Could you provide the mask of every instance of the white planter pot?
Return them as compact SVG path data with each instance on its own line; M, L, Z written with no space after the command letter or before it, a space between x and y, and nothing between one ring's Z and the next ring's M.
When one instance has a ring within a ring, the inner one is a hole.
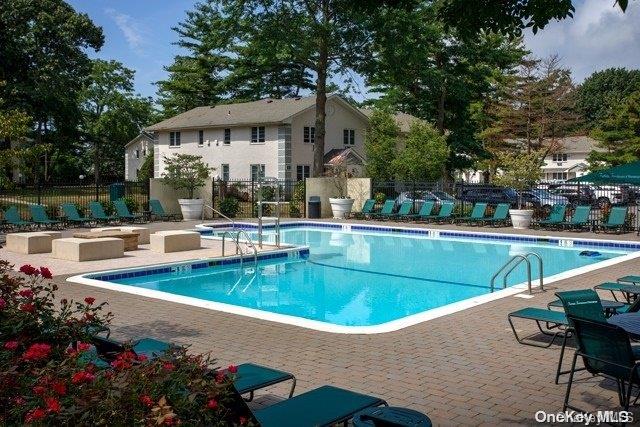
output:
M202 219L202 216L204 201L203 199L178 199L182 214L184 220L197 220Z
M354 201L354 199L344 198L328 198L332 209L333 214L333 218L338 219L343 219L348 217L351 212Z
M531 223L532 218L533 214L533 210L529 209L510 209L509 211L512 224L514 229L528 229Z

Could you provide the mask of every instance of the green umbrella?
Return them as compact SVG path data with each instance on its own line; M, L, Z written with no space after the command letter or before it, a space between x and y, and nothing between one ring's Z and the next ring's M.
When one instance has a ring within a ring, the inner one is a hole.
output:
M574 178L568 181L575 182L602 183L614 184L612 183L623 184L640 185L640 161L621 165L607 169L593 172L586 175Z

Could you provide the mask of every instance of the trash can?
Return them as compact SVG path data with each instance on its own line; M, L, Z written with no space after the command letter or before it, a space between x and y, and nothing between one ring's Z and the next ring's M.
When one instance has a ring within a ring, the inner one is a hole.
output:
M317 219L321 218L321 206L320 197L318 196L311 196L309 197L307 215L309 219Z
M110 200L112 202L123 198L125 194L125 187L123 183L114 183L109 186L109 190Z

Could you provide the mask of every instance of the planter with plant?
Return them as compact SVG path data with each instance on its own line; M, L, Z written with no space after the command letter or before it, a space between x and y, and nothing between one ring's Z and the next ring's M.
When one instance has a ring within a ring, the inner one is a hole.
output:
M349 175L346 168L346 165L339 164L332 167L327 176L331 177L337 193L337 197L330 197L329 200L332 210L333 218L338 219L348 218L353 207L354 199L348 196L348 179Z
M529 228L533 216L534 210L526 207L523 202L522 196L522 192L540 179L540 167L543 161L544 156L541 152L535 151L530 153L502 153L498 155L502 174L495 177L494 183L500 185L514 189L517 193L517 209L511 209L509 211L513 228L518 229L525 229Z
M178 191L185 190L187 198L178 200L182 213L184 220L193 220L202 218L204 199L194 198L196 190L204 185L214 169L203 162L201 156L176 153L170 157L164 157L165 163L165 172L162 177L162 182Z

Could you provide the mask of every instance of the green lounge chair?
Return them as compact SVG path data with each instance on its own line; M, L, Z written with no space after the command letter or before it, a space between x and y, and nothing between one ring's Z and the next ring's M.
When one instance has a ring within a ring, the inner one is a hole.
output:
M539 227L544 227L542 226L551 227L559 226L559 225L564 222L566 210L566 204L555 204L552 209L547 218L548 219L540 220L535 224Z
M515 337L517 341L521 344L545 348L550 347L554 342L556 338L565 336L568 325L567 319L564 313L535 307L527 307L508 314L508 320ZM513 318L531 320L535 321L540 332L545 335L551 336L551 340L547 343L543 343L530 339L538 334L537 332L521 338L517 332L513 322ZM544 329L541 324L545 325Z
M354 218L364 218L366 217L372 213L376 203L375 199L367 199L364 203L360 212L355 212L351 213L351 217Z
M179 215L166 213L160 201L156 199L150 199L149 204L150 212L152 217L164 221L177 221L180 219Z
M281 427L326 426L348 421L358 412L366 408L387 405L385 401L379 398L354 392L336 387L325 385L294 397L274 404L263 409L253 411L254 415L262 427Z
M605 282L595 286L594 289L597 290L610 291L615 301L619 301L615 292L619 292L623 294L625 300L629 303L632 295L635 299L640 293L640 286L633 284L624 283L618 282Z
M431 221L439 223L450 222L454 208L454 203L450 202L444 202L440 207L438 214L425 217L423 219L428 222L432 222Z
M577 206L570 220L559 223L558 226L564 229L580 230L584 230L585 226L589 226L589 221L591 210L591 206Z
M617 279L617 282L624 283L631 283L635 285L636 285L640 284L640 276L636 275L626 275L628 276L624 276Z
M123 220L127 222L143 222L145 217L141 214L131 214L126 204L123 200L117 200L113 202L113 203L119 220Z
M139 340L132 342L131 349L136 355L143 355L150 359L156 358L165 354L173 345L168 343L151 338L144 338ZM124 343L107 338L94 335L92 338L92 343L95 347L99 357L108 362L114 360L117 355L125 351L127 347Z
M622 207L618 206L611 209L607 222L603 223L596 227L596 231L601 230L605 232L612 230L619 234L625 230L625 225L627 214L627 207Z
M577 349L573 357L562 411L572 410L586 412L569 404L569 400L575 372L579 370L587 370L590 374L602 376L614 380L617 384L617 388L620 404L626 412L629 408L633 387L640 385L640 361L636 361L636 355L632 347L628 333L622 328L605 322L588 319L575 315L569 315L568 317L573 326L575 336L577 344ZM584 368L576 369L576 365L578 357L582 358Z
M61 206L62 210L66 217L66 222L76 225L87 225L91 226L95 221L94 219L87 217L81 217L75 204L71 203L63 203Z
M509 213L510 205L506 203L501 203L496 206L496 208L492 217L488 217L481 220L482 223L487 224L492 226L503 225L507 225L509 221Z
M466 223L470 224L484 219L487 207L487 203L476 203L473 208L470 216L456 218L454 221L458 224L462 223Z
M405 220L410 219L411 211L413 208L413 201L404 201L401 205L398 211L393 217L394 218L401 220Z
M29 205L30 210L33 222L39 227L52 228L56 227L60 228L62 225L61 221L55 220L51 220L46 212L44 206L35 204L37 205Z
M22 219L18 210L16 206L10 206L4 213L5 220L8 227L12 229L16 229L20 230L24 229L33 228L35 224L30 221L26 221Z
M388 218L394 215L393 210L395 205L395 201L393 199L389 199L385 201L383 206L380 212L372 212L369 216L369 217L374 219L383 218Z
M111 215L107 216L100 202L93 201L89 203L91 215L97 222L105 223L114 222L118 220L117 216Z
M421 220L430 216L432 212L435 205L435 201L431 200L429 201L425 201L422 205L418 213L408 215L409 218L416 220Z
M292 380L292 386L290 390L288 398L292 398L296 384L296 379L293 374L263 366L250 363L246 363L237 366L237 372L235 376L234 385L239 394L243 395L248 393L249 397L244 400L248 401L252 401L254 396L255 391L280 383Z

